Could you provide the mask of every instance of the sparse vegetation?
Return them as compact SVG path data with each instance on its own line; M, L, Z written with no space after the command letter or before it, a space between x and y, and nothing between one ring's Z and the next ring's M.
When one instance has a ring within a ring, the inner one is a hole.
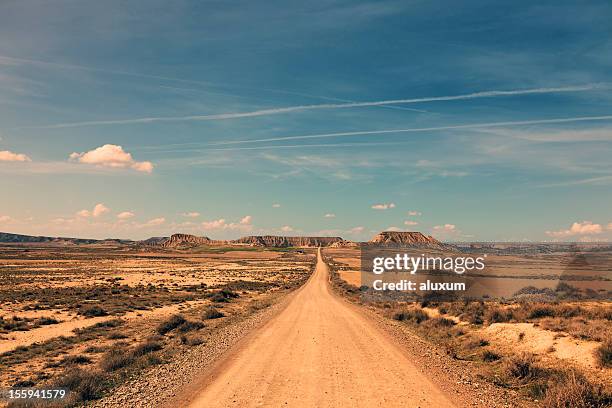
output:
M212 306L209 306L204 310L203 315L203 319L207 320L210 319L216 319L224 317L224 314L216 308Z
M175 256L169 251L162 256L121 247L50 246L0 246L0 269L7 263L24 266L11 267L9 274L0 274L0 334L30 330L59 323L67 316L68 321L77 313L79 318L100 318L98 322L79 329L67 330L64 335L17 347L0 355L0 385L6 388L15 384L22 386L53 386L61 377L75 393L68 405L77 405L99 397L113 387L152 365L166 362L189 347L203 343L216 329L270 305L275 294L297 287L309 277L314 259L313 255L291 249L275 252L260 247L252 251L254 258L236 256L235 250L194 252L193 257ZM184 321L168 316L164 319L155 313L159 308L175 305ZM223 283L218 283L218 268L223 268ZM151 336L159 326L165 335ZM210 309L200 309L211 302ZM262 258L267 257L266 263L262 266ZM79 285L65 285L69 281ZM140 313L147 318L140 319Z
M101 397L104 389L108 384L108 376L101 372L88 370L76 369L68 369L54 384L55 387L69 389L71 394L70 400L66 401L66 405L75 405L81 402L91 401Z
M612 396L604 391L603 387L594 385L590 382L582 375L573 370L563 375L560 381L554 381L550 383L545 393L542 402L543 408L603 408L612 406Z
M602 367L611 368L612 366L612 339L609 338L603 342L596 350L596 357L598 362Z
M426 312L419 308L407 308L393 314L393 319L400 321L410 321L418 324L429 319L429 317Z
M85 306L80 308L78 313L84 316L89 317L97 317L104 316L108 315L108 312L104 309L102 307L93 305L88 305L90 306Z
M498 354L490 350L485 350L482 354L482 360L486 362L492 362L501 359L501 356Z
M163 335L177 328L186 322L186 320L181 314L177 314L172 316L168 319L158 325L157 330L158 333Z

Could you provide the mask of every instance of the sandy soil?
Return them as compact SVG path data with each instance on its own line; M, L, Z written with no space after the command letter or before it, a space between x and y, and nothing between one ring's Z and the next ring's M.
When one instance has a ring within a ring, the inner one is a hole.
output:
M104 321L116 319L118 316L99 317L87 318L77 317L72 320L62 322L57 324L39 327L25 332L14 332L4 335L5 339L0 339L0 354L14 349L21 346L28 346L34 343L41 343L56 337L63 336L70 336L75 329L82 329ZM182 307L189 306L193 306L204 302L192 301L160 307L152 310L138 311L132 311L118 317L125 320L128 319L142 319L148 317L170 315L179 311Z
M203 387L185 398L191 407L264 406L331 406L335 407L416 406L446 407L455 406L454 402L416 368L402 348L385 332L351 305L332 293L328 281L329 272L319 253L317 268L310 280L295 296L283 311L258 330L220 362L203 381Z
M533 353L541 355L544 357L552 357L563 360L568 360L573 364L589 370L598 370L594 351L601 344L593 341L578 340L567 335L561 336L559 333L541 329L537 327L532 323L494 323L482 330L483 337L512 348L513 350ZM522 340L518 340L522 332Z

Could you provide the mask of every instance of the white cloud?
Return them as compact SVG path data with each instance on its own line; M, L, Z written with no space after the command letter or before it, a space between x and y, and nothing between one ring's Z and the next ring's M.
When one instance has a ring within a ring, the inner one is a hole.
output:
M608 230L612 230L612 222L608 224L607 227Z
M400 228L393 226L389 227L384 231L400 232L401 230Z
M4 216L0 216L0 223L8 222L12 220L13 219L9 216L5 215Z
M286 232L291 232L295 230L291 227L292 226L286 225L282 227L281 226L281 231Z
M163 217L159 217L150 220L145 223L144 226L149 227L154 226L158 226L164 224L166 221L167 220Z
M404 225L409 226L413 226L418 225L418 222L410 220L406 220L405 222L404 220Z
M395 208L395 203L378 203L380 204L375 204L371 206L372 209L379 210L385 210Z
M80 163L113 168L130 168L140 172L151 173L153 170L153 164L148 161L138 162L133 159L131 154L123 150L122 146L107 144L93 150L86 152L70 154L70 160Z
M233 222L229 223L223 218L215 220L207 221L202 222L201 224L204 230L235 230L248 231L252 229L252 217L248 215L242 218L239 222Z
M365 228L362 226L358 226L353 228L348 231L349 234L360 234L364 232Z
M92 212L93 217L98 217L110 211L108 207L101 203L97 204L96 204Z
M190 212L182 213L181 215L184 217L192 218L196 218L200 216L200 214L201 213L193 211L195 212Z
M421 216L422 214L421 212L413 210L409 211L408 210L408 215L411 216Z
M120 213L117 215L117 219L124 220L134 217L135 215L133 212L129 211L125 211Z
M450 233L458 232L457 228L456 230L456 225L452 224L445 224L443 225L437 225L433 227L433 229L434 231Z
M328 213L323 216L326 218L335 218L336 216L336 215L332 213Z
M206 221L202 222L202 227L206 230L225 229L227 226L225 219L217 219L219 220Z
M599 234L603 232L603 227L599 224L595 224L590 221L584 221L580 222L574 222L569 229L556 231L546 231L546 234L552 237L558 238L561 237L567 237L579 235L588 235Z
M281 206L282 205L278 203L274 203L273 205L272 203L272 208L280 208Z
M81 210L76 213L76 216L79 217L84 218L88 218L92 216L97 218L106 213L110 211L108 207L101 203L97 203L91 211L86 209Z
M84 209L79 211L76 213L76 216L86 218L91 216L91 212L88 210Z
M3 151L0 151L0 161L21 162L30 162L31 158L24 154L19 154L7 150Z

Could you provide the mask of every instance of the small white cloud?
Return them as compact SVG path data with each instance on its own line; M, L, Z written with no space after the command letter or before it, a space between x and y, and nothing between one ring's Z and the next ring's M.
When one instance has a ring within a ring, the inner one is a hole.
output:
M9 216L5 215L1 216L0 217L0 223L3 223L11 221L13 219Z
M607 227L608 230L612 230L612 222L608 224Z
M30 162L31 158L24 154L19 154L7 150L3 151L0 151L0 161L15 162Z
M418 225L418 222L410 220L406 220L405 222L404 220L404 225L409 226L413 226Z
M413 210L409 211L408 210L408 215L411 216L421 216L422 214L421 212Z
M433 227L434 231L450 233L457 232L456 225L452 224L446 224L442 225L437 225Z
M157 217L159 218L155 218L148 221L144 224L146 227L157 226L164 224L166 221L167 220L163 217Z
M206 230L225 229L227 226L225 219L217 219L219 220L206 221L202 222L202 227Z
M237 230L248 231L252 229L252 217L248 215L244 217L238 222L227 223L226 220L222 218L217 220L205 221L201 224L204 230Z
M75 214L79 217L86 218L87 218L91 216L91 212L88 210L84 209L79 211Z
M106 213L110 211L108 207L101 203L97 204L96 204L92 212L93 217L99 217Z
M371 206L372 209L379 210L385 210L395 208L395 203L378 203L380 204L375 204Z
M273 205L272 203L272 208L280 208L281 206L282 205L278 203L274 203Z
M200 216L201 214L198 212L193 211L195 212L190 212L182 213L181 215L184 217L192 218L196 218Z
M362 226L358 226L353 228L348 231L349 234L360 234L364 232L365 228Z
M336 216L336 215L332 213L328 213L323 216L326 218L335 218Z
M87 152L69 154L70 160L80 163L113 168L130 168L140 172L151 173L153 170L153 164L148 161L138 162L133 159L131 154L123 150L122 146L107 144Z
M399 232L402 230L400 228L393 226L389 227L384 231Z
M561 237L567 237L579 235L590 235L599 234L603 232L603 227L599 224L595 224L590 221L584 221L580 222L574 222L569 229L556 231L546 231L546 234L552 237L558 238ZM607 226L610 227L610 225Z
M291 232L295 230L290 226L286 225L282 227L281 226L281 231L286 232Z
M123 220L129 219L134 217L135 215L133 212L129 211L126 211L119 213L117 216L118 219Z

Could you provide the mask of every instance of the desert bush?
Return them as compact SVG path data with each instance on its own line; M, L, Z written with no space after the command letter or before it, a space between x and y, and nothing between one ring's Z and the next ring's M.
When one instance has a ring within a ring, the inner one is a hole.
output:
M202 322L198 321L186 320L186 321L177 327L177 330L182 333L190 332L191 331L198 330L206 326Z
M157 328L157 332L162 335L167 333L177 328L186 322L186 320L181 314L177 314L172 316L167 320L159 324Z
M123 324L124 322L123 320L119 319L110 319L112 320L108 320L100 322L99 322L92 326L92 328L112 328L117 327Z
M239 297L239 294L229 289L225 288L210 294L210 299L214 302L222 303L229 302L231 299Z
M477 338L471 337L473 338L467 338L463 343L465 348L469 350L471 349L475 349L480 347L484 347L489 345L489 341L486 340L481 338Z
M108 339L114 340L125 339L129 337L129 336L125 334L118 331L116 331L108 334Z
M501 355L489 350L485 350L482 354L482 360L486 362L492 362L501 359Z
M100 367L105 371L115 371L130 365L134 362L134 357L132 353L125 349L120 348L118 349L113 349L104 354L100 362Z
M87 306L83 306L79 309L78 314L88 317L96 317L105 316L109 314L106 310L99 306L93 305L89 305Z
M601 344L596 350L596 357L599 364L603 367L609 368L612 367L612 340L608 339Z
M182 335L180 338L182 344L190 346L195 346L204 343L204 341L201 337L197 336L190 336Z
M150 339L146 341L135 346L136 347L132 350L132 354L134 357L138 357L163 349L163 343L155 339Z
M393 319L400 321L410 321L419 324L424 321L430 319L426 312L419 308L414 308L412 309L405 309L401 311L394 314Z
M224 314L216 308L212 306L211 306L204 310L203 315L203 319L207 320L210 319L215 319L219 318L224 317Z
M484 315L484 319L490 324L495 323L509 322L512 318L512 311L508 310L498 306L487 309Z
M484 322L484 316L486 309L484 302L480 301L470 301L466 300L462 302L455 302L451 303L449 309L448 308L450 314L456 315L463 320L470 322L470 323L479 325Z
M60 377L54 384L54 388L64 388L68 390L72 393L73 402L75 403L94 400L100 398L101 396L108 378L104 373L97 371L87 371L80 369L70 369L67 373Z
M46 325L50 325L57 324L61 321L58 321L57 319L50 317L42 317L38 319L37 318L36 323L41 326Z
M2 317L0 317L0 331L28 331L30 328L28 324L28 320L26 319L14 316L9 319L5 319Z
M612 396L604 392L603 387L594 385L587 380L584 376L574 371L570 371L560 381L556 381L547 388L541 405L545 408L602 408L611 406L612 402Z
M515 379L525 381L536 379L542 374L542 370L535 362L533 354L523 353L518 355L510 357L509 359L505 360L502 369L504 374L510 379Z
M543 304L533 304L535 305L530 305L527 316L527 318L533 319L537 319L545 317L554 317L556 313L554 308L552 306Z
M91 363L91 359L88 357L84 355L72 355L63 358L60 363L62 365L78 365L87 364Z
M428 319L425 323L425 325L429 328L435 329L436 328L447 328L452 327L456 324L454 320L442 317L435 317Z

